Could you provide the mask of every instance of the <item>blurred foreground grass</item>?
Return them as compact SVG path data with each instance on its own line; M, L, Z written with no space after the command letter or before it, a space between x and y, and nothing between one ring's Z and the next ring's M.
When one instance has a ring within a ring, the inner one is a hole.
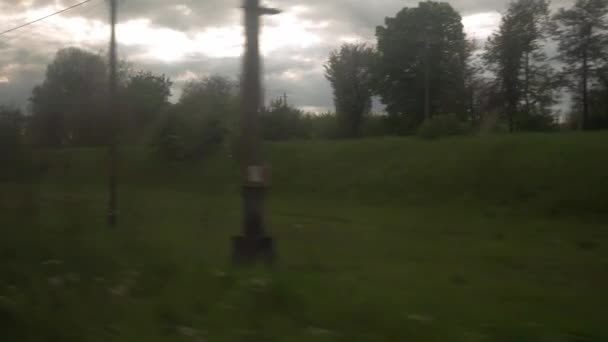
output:
M551 198L564 189L549 186L536 190L543 174L550 178L573 173L567 152L548 152L566 170L554 170L552 162L532 154L526 163L521 155L509 152L512 141L489 142L486 148L468 140L432 143L393 140L368 142L358 155L386 154L382 172L356 161L354 143L288 144L272 146L277 187L269 202L269 226L278 240L279 261L275 268L238 269L230 266L230 237L240 230L240 208L230 163L218 161L166 169L153 163L139 151L127 152L129 168L122 173L120 226L111 230L104 225L105 196L98 152L64 151L51 159L47 176L34 182L3 184L0 201L0 335L2 341L568 341L608 341L608 230L601 209L555 212L555 204L570 203L570 199ZM501 182L520 185L529 195L512 201L490 200L519 193L489 175L467 194L461 195L459 182L473 182L475 177L463 179L468 159L470 173L484 165L487 171L499 166L481 163L486 158L495 158L502 167L513 164L528 170L529 188L524 187L523 178L519 173ZM436 153L447 149L446 145L473 148L447 156L442 163ZM591 189L594 185L577 178L566 190ZM587 180L603 187L600 170L593 170ZM400 154L398 148L414 151L419 145L426 154ZM389 172L413 176L381 180ZM506 149L500 157L479 150ZM340 187L357 182L358 187L345 193ZM391 192L388 182L409 193ZM412 165L429 166L428 175ZM355 175L340 173L351 165ZM373 183L386 190L383 199ZM539 206L520 206L524 199ZM308 156L311 164L295 162ZM581 163L605 166L596 160ZM333 163L326 150L335 151ZM496 183L495 192L485 186ZM399 165L399 172L386 165ZM300 178L289 179L286 172Z

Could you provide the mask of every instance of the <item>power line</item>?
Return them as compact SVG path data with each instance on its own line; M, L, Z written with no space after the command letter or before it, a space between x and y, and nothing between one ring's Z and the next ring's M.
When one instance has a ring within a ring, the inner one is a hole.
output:
M38 33L33 33L30 31L32 27L28 27L14 34L9 35L6 37L2 38L2 41L7 42L12 42L22 37L27 34L31 38L42 38L49 42L59 42L56 37L50 37L46 34ZM85 16L91 13L102 5L104 5L104 2L100 2L86 7L82 7L78 9L80 15Z
M4 35L17 30L36 23L49 18L60 14L88 3L95 0L86 0L71 6L59 11L53 13L35 20L21 25L2 32L0 32L0 36Z

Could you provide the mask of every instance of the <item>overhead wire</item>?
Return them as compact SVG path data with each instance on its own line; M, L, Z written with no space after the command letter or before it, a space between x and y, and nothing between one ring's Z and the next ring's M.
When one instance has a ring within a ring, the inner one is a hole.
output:
M2 42L7 43L12 42L28 34L28 41L35 40L37 39L46 41L48 43L59 42L58 38L53 38L46 34L38 32L32 32L33 26L23 27L23 30L15 31L14 34L10 34L6 36L0 38L0 43ZM105 1L99 1L98 3L76 9L76 12L81 16L85 17L92 13L96 10L101 6L105 4Z
M83 1L63 9L50 14L29 22L20 25L4 31L0 32L0 36L10 33L23 28L34 24L52 17L63 13L73 9L84 5L95 0L86 0L84 1Z

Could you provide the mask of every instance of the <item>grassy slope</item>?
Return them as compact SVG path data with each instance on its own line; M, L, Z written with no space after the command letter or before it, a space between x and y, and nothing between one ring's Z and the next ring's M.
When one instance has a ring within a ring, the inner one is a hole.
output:
M107 233L100 214L104 207L103 152L90 150L51 152L45 156L52 166L43 182L26 186L5 185L0 200L0 225L8 238L0 242L1 259L0 300L0 329L16 340L41 341L40 336L55 337L54 341L196 340L199 336L211 341L563 341L608 340L605 318L608 314L605 292L608 276L608 233L604 208L608 207L608 136L604 134L461 138L430 142L405 139L389 139L354 142L312 142L269 145L275 180L269 208L269 223L279 240L281 260L275 271L241 271L228 268L228 240L239 228L239 206L234 163L225 153L203 163L163 165L138 149L125 151L121 176L122 222L120 230ZM180 336L177 326L195 327L197 337ZM42 263L56 258L60 264Z
M603 214L608 202L608 135L604 133L588 134L497 136L446 139L436 142L392 138L349 142L312 141L270 145L267 150L273 167L273 194L280 196L292 196L317 200L321 197L352 202L375 204L420 204L451 203L462 200L536 210L551 214ZM211 159L200 163L176 163L166 166L140 150L126 150L123 155L122 182L132 186L154 187L212 195L234 192L237 187L236 167L228 152L223 152ZM104 152L90 150L72 151L49 154L53 167L49 178L55 185L59 179L68 184L103 185L105 180ZM60 163L67 162L67 169Z

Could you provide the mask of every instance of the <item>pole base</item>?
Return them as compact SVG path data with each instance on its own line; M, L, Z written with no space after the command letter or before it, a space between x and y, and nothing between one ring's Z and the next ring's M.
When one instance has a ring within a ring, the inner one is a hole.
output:
M242 265L249 265L254 264L258 261L262 261L267 264L270 265L274 264L276 257L275 244L273 239L269 237L254 238L243 236L237 236L232 238L233 248L233 253L232 257L235 264Z
M107 214L107 222L109 226L113 227L117 225L117 214L113 212Z

